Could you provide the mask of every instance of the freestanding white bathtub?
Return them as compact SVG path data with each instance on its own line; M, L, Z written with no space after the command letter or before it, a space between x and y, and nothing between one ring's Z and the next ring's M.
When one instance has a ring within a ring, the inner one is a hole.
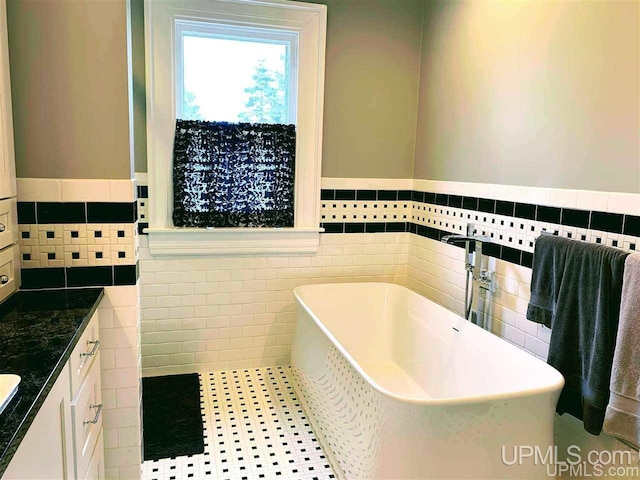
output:
M514 460L514 446L540 447L544 453L553 443L553 422L556 403L565 380L559 372L536 358L404 287L380 283L311 285L296 288L294 294L300 306L292 353L294 387L339 477L350 479L452 479L547 478L547 466L528 458L523 465L506 465Z

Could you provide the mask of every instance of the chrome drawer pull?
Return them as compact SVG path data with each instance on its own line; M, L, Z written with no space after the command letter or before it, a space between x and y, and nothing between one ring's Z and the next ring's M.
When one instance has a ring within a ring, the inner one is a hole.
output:
M0 278L0 284L2 284L3 285L8 283L9 281L9 277L6 275L1 275Z
M0 223L0 233L5 231L6 229L6 228L5 224Z
M87 345L93 345L93 348L88 352L83 352L80 354L81 358L84 357L94 356L100 344L100 340L95 340L97 341L87 341Z
M85 426L89 424L95 424L97 423L103 407L103 403L98 405L90 405L89 408L92 409L97 409L95 416L93 420L87 420L83 421L83 426Z

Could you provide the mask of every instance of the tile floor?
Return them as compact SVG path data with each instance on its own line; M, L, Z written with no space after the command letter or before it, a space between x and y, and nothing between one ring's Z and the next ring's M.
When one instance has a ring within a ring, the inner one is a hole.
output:
M198 455L179 457L144 462L142 466L142 480L168 480L195 479L230 480L277 479L324 480L336 478L296 396L289 378L289 367L268 367L255 369L222 371L200 375L201 400L205 439L205 453Z

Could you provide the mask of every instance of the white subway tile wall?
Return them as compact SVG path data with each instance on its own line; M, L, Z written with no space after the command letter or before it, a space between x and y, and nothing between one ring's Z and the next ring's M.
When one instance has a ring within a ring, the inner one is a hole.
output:
M495 272L494 278L496 290L491 296L489 304L491 323L490 327L493 332L513 344L544 360L547 358L550 334L550 329L529 321L525 317L530 294L529 287L531 276L531 269L493 258L489 258L489 269ZM428 238L412 235L409 238L408 273L408 287L455 312L462 315L464 308L465 270L464 265L464 250Z
M98 310L100 331L101 349L103 416L105 455L105 477L111 480L133 480L141 478L140 467L142 460L141 387L140 290L140 285L105 287L105 296L101 302Z
M227 256L200 258L187 257L154 259L149 255L146 236L140 237L140 247L143 371L143 375L163 375L197 371L206 372L224 369L282 365L288 364L290 348L296 320L296 306L292 290L297 286L313 283L367 281L390 282L403 285L407 283L408 233L382 233L378 234L356 234L322 235L319 254L312 256Z

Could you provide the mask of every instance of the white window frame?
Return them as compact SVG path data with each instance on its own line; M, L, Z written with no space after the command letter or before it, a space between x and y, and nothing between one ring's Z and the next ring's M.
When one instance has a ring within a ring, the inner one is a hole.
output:
M298 57L298 32L284 31L276 31L262 28L234 26L187 21L177 21L175 29L176 47L175 51L176 59L176 84L177 88L176 101L176 112L177 118L182 118L182 110L184 99L183 33L195 34L207 38L224 39L246 41L252 41L282 45L287 45L288 51L286 60L287 68L287 124L296 124L297 102L297 91L298 75L297 71Z
M318 251L321 228L319 228L325 52L326 32L326 6L286 0L145 0L145 11L148 173L150 202L148 237L150 253L155 256L170 255L304 253L314 253ZM176 22L210 23L257 29L279 29L298 36L297 67L296 160L294 228L178 228L173 226L172 218L173 202L173 148L176 114Z

